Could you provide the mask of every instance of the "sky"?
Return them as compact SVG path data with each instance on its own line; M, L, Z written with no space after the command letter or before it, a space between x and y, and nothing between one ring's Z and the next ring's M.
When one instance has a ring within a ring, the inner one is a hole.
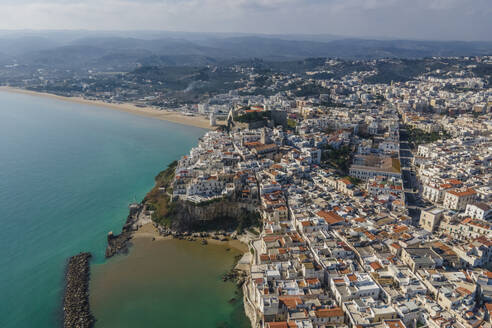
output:
M0 29L37 29L132 30L157 30L195 32L218 32L280 34L326 34L355 37L442 40L483 40L492 41L492 0L0 0Z

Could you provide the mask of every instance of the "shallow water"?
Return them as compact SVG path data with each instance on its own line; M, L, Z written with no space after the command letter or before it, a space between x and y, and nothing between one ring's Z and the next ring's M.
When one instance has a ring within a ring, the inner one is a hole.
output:
M227 251L226 246L209 244L205 246L197 242L174 240L159 240L153 241L149 238L135 238L134 244L128 255L118 256L101 265L93 266L90 289L92 310L97 319L96 327L177 327L188 328L201 327L205 328L228 327L246 328L250 326L243 312L242 295L232 282L223 282L220 277L234 265L234 256L241 253L233 249ZM229 302L232 298L236 298L236 302Z

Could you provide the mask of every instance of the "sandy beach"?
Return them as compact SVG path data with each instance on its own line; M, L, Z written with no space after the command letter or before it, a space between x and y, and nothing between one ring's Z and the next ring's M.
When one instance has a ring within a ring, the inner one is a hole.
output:
M174 239L170 236L165 237L160 235L158 231L153 225L152 223L146 223L139 228L133 235L134 238L143 238L147 239L151 238L155 240L169 240ZM239 240L230 239L227 241L222 241L210 238L204 238L207 240L208 244L225 246L230 248L234 248L242 253L248 252L248 245ZM200 243L203 238L197 238L195 242Z
M103 102L105 101L90 100L80 97L67 97L55 95L47 93L37 92L23 89L1 86L0 91L10 92L51 98L66 101L89 105L93 105L122 111L134 114L158 119L180 124L207 129L211 129L208 118L200 116L186 116L176 112L156 109L149 107L139 107L133 104L127 103L116 104Z

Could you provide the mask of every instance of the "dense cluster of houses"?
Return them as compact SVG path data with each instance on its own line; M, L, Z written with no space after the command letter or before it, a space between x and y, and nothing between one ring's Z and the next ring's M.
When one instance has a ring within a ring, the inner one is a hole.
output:
M491 169L492 151L490 107L491 89L477 93L455 93L443 87L484 87L482 80L456 74L444 78L432 70L414 82L364 85L360 80L375 72L354 72L339 80L329 80L318 82L332 90L331 94L293 100L286 95L241 97L229 94L226 101L235 100L228 110L241 113L241 102L247 100L248 110L261 112L275 107L296 123L294 128L271 121L261 126L242 126L208 132L190 153L179 161L173 185L173 197L198 203L218 198L226 198L255 205L263 220L261 232L250 244L252 256L248 279L244 288L246 306L252 309L252 320L257 327L278 328L365 327L398 328L466 328L491 327L492 295L492 249ZM453 138L419 146L412 161L420 186L416 192L433 205L422 209L417 221L410 216L406 203L400 156L400 122L430 134L444 130ZM332 151L350 151L346 177L339 168L328 167L325 156ZM323 108L320 104L325 96L346 107ZM457 114L472 111L479 115L442 116L444 112Z

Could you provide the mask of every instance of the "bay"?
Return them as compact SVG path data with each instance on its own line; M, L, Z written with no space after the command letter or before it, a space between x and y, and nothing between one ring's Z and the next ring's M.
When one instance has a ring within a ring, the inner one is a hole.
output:
M0 327L57 327L61 321L61 305L64 269L67 257L82 251L89 251L94 254L93 265L103 264L107 231L119 232L128 212L128 204L135 200L139 201L152 186L154 176L172 161L187 153L205 130L134 115L100 107L67 102L43 97L4 92L0 92Z
M213 328L250 328L250 324L244 313L242 295L233 282L222 282L222 275L231 269L234 263L234 257L242 254L233 248L229 250L223 245L201 245L199 241L193 242L173 239L169 240L153 240L149 237L136 237L128 255L112 258L107 263L93 266L90 291L91 297L90 301L96 320L95 328L172 327L192 328L196 327Z

